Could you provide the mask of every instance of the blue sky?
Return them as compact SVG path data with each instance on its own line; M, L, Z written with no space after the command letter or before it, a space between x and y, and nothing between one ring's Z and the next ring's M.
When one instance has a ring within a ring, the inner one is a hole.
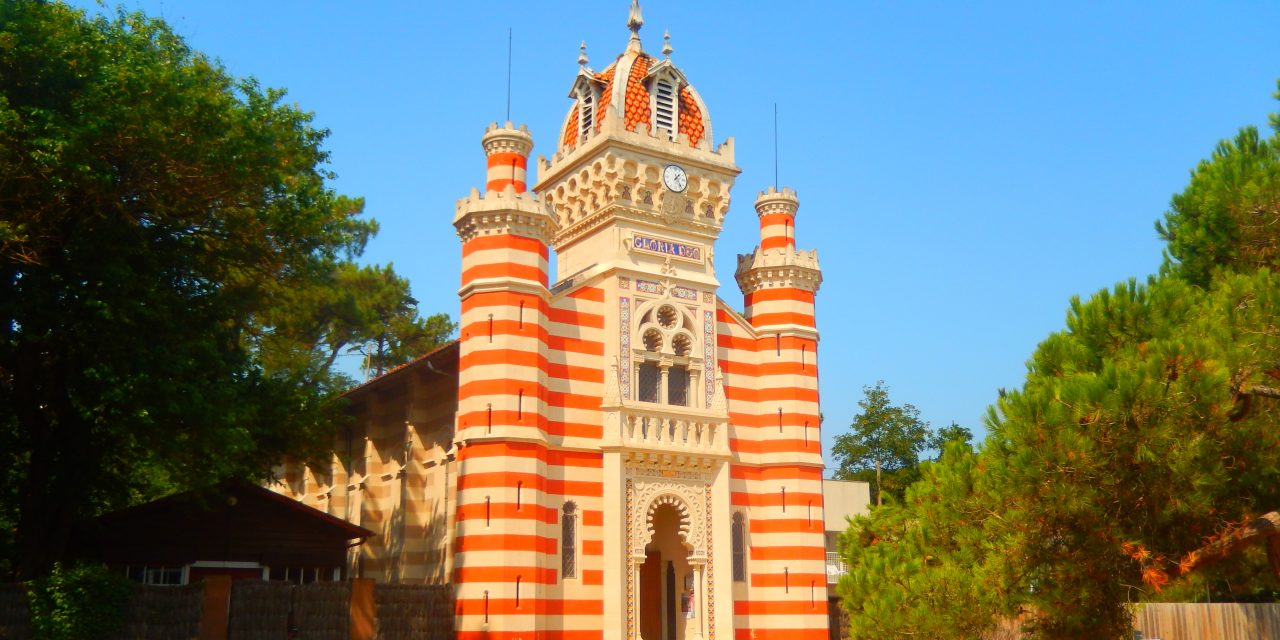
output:
M805 3L644 0L644 45L657 53L664 28L671 32L675 61L709 106L716 144L733 135L742 172L716 255L722 297L741 308L741 296L732 277L735 254L749 252L758 240L753 197L773 181L773 105L779 105L780 181L799 192L798 246L818 249L825 280L818 298L825 443L848 426L863 387L885 379L896 402L912 402L936 428L954 420L981 433L981 418L1001 387L1018 387L1035 344L1063 326L1069 298L1156 271L1162 246L1152 227L1196 163L1244 124L1265 125L1280 72L1280 4L1159 2L873 2ZM535 136L535 155L553 153L582 39L595 69L604 68L625 46L627 0L580 2L194 2L134 0L123 5L165 17L194 47L220 59L231 72L280 88L333 132L328 143L339 192L362 196L383 230L365 252L368 262L390 262L410 280L424 311L457 314L459 245L450 223L455 200L484 182L484 162L479 140L486 124L505 117L508 27L514 28L511 120L527 123Z

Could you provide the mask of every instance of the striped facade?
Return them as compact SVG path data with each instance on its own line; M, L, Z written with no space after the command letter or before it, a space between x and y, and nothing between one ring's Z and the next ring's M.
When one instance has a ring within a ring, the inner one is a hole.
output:
M732 139L714 147L708 110L681 70L641 48L637 9L627 49L601 73L583 65L570 90L573 101L553 157L539 159L532 192L526 171L533 140L523 127L491 125L481 141L487 158L486 188L458 201L453 222L461 241L460 334L456 342L348 393L356 421L339 440L330 470L288 468L285 492L377 532L353 557L353 573L386 581L454 583L457 636L464 640L776 640L821 640L827 636L828 600L825 568L815 295L821 280L815 253L795 249L796 193L767 190L755 202L762 240L753 253L739 257L736 277L745 297L741 313L720 297L713 255L738 173Z

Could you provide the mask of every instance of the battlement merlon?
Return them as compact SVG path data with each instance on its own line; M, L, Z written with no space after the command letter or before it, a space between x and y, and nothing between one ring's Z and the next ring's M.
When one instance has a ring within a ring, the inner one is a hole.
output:
M783 187L780 191L774 187L770 187L766 190L759 192L755 205L758 216L774 214L783 214L795 217L798 211L799 203L797 193L789 187Z
M479 235L510 234L533 238L548 245L558 229L558 224L549 204L533 193L517 191L512 184L501 191L488 191L483 194L473 188L468 196L457 201L455 217L453 223L461 240L465 242Z
M739 254L735 277L745 295L766 288L790 288L803 290L816 294L822 281L821 271L816 250L797 250L789 246L766 250L758 248L751 254Z

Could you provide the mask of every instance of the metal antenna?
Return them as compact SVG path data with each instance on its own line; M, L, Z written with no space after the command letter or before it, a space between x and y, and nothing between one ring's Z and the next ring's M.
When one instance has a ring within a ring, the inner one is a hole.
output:
M507 84L506 121L510 120L511 89L512 67L512 28L509 26L508 41L508 55Z
M777 104L775 101L774 106L774 161L775 177L774 184L775 190L777 190L779 181L778 178L778 113Z

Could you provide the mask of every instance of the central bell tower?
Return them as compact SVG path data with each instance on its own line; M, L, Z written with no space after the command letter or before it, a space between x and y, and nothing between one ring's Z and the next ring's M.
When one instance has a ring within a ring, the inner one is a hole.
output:
M487 161L487 188L458 201L454 224L463 243L458 410L454 442L457 462L454 569L458 640L733 640L826 640L827 603L823 540L815 298L821 279L816 253L795 249L796 194L788 189L761 192L756 204L762 243L740 260L735 275L746 297L740 313L719 297L714 248L730 207L730 192L738 175L732 138L714 146L709 108L672 57L669 35L655 57L642 48L640 6L632 0L626 48L599 72L590 66L584 43L568 96L572 101L550 157L538 157L531 193L525 170L534 140L523 127L491 125L482 141ZM553 250L556 272L547 274Z
M552 242L558 260L552 294L595 281L606 291L604 362L605 386L601 404L604 535L604 637L634 640L699 640L732 630L731 576L727 568L731 542L726 525L730 518L729 417L716 355L717 289L714 248L730 205L730 192L737 174L732 139L714 147L709 110L682 70L672 62L670 36L665 35L660 58L644 52L639 33L643 21L635 2L628 21L631 34L624 51L599 72L590 67L584 42L569 95L572 100L552 158L539 158L536 191L553 209L557 229ZM716 593L723 594L721 611L714 610Z

